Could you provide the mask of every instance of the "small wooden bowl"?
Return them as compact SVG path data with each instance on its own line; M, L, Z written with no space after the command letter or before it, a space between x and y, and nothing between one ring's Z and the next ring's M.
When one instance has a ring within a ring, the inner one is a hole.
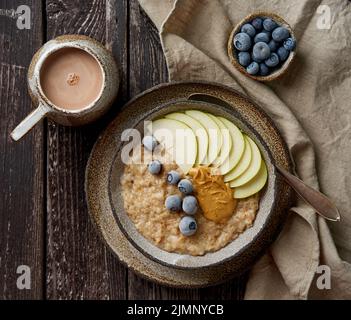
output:
M274 72L266 76L262 76L250 75L243 66L240 65L237 59L237 54L238 50L234 46L233 39L236 34L240 32L242 25L251 21L255 18L260 17L266 18L270 18L277 22L281 26L286 27L289 31L292 38L296 40L294 33L291 27L283 18L276 14L262 11L260 11L251 14L246 17L237 24L232 31L229 38L228 43L228 55L232 64L242 73L251 78L260 81L265 82L274 80L280 77L287 72L288 67L290 66L296 54L296 48L290 53L288 58L280 68L275 70Z

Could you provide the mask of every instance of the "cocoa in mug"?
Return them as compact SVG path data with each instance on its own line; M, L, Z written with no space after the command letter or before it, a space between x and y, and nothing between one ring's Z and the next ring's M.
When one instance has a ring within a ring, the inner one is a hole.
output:
M46 43L34 56L30 65L28 75L29 89L33 102L38 107L24 119L11 133L11 137L16 141L23 137L36 123L46 116L61 124L74 126L86 124L95 120L108 110L117 95L119 86L119 79L117 66L111 53L100 43L95 40L85 36L75 35L68 35L59 37Z

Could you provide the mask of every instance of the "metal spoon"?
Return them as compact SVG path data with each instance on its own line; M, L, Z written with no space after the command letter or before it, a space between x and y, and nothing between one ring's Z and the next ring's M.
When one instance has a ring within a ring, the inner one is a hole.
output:
M340 214L337 208L325 195L318 191L307 185L301 180L286 170L278 166L276 166L277 169L287 183L294 189L298 196L302 199L314 209L315 209L318 214L324 218L331 221L340 221ZM228 103L216 97L206 94L197 93L189 95L188 99L191 100L200 101L224 106L227 107L231 107Z
M330 199L320 192L307 185L301 180L286 170L276 165L277 170L283 177L288 184L294 189L298 196L302 199L313 208L314 208L319 215L328 220L333 221L340 221L340 214L336 206L332 203Z

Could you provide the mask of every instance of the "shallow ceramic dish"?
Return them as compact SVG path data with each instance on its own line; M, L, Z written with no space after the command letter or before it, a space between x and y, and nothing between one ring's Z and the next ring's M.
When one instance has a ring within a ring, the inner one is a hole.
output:
M169 285L180 287L195 287L204 286L224 281L230 276L238 275L248 268L259 257L278 234L292 201L292 191L276 173L272 164L276 163L292 171L292 166L286 146L276 127L262 110L233 90L223 86L206 83L177 83L166 84L145 92L127 104L98 140L92 152L86 171L86 192L89 211L94 222L106 242L122 261L138 273L150 279ZM138 234L134 226L129 224L127 216L124 212L119 192L119 179L123 168L118 164L119 160L118 154L121 148L120 135L126 128L137 127L145 118L159 116L170 111L169 107L161 108L173 100L186 99L195 94L209 95L212 103L224 101L223 105L215 107L206 103L196 104L202 108L211 108L215 114L225 115L236 123L258 143L269 167L270 181L261 201L261 207L251 232L247 231L239 238L226 247L212 254L208 254L202 257L181 256L163 251L154 246ZM193 268L197 268L195 274Z
M276 80L277 79L285 74L292 63L295 57L296 53L296 48L292 51L287 59L281 67L270 74L266 76L262 76L250 75L243 66L240 65L237 59L237 55L236 50L233 43L233 39L235 35L239 32L242 25L252 20L257 17L264 17L271 18L276 21L280 25L286 27L289 31L292 38L296 39L292 28L283 18L276 14L268 12L263 11L259 11L249 15L242 20L235 26L230 35L228 42L228 55L232 64L242 73L247 76L253 79L264 82Z

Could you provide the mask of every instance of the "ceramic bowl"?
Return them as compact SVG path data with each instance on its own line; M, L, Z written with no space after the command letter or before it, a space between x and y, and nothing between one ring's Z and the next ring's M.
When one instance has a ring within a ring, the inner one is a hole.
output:
M120 181L124 169L124 165L121 158L121 150L125 144L121 142L117 148L114 160L109 175L109 197L116 221L125 235L134 246L147 257L161 264L178 268L189 269L194 269L214 266L225 262L232 259L240 259L250 252L254 246L259 246L261 240L270 235L269 228L270 221L276 210L276 198L280 196L279 186L281 182L274 165L275 161L270 148L262 137L251 124L230 106L224 103L215 103L218 99L213 102L213 98L207 101L181 100L169 102L161 105L145 113L137 119L131 125L132 128L138 129L142 135L143 131L144 121L154 120L172 112L193 109L209 112L215 115L224 117L236 124L239 128L253 139L257 144L267 165L269 177L268 182L263 192L261 192L259 209L253 226L245 231L236 239L223 248L215 252L211 252L201 256L194 256L168 252L159 248L145 238L140 234L124 209Z
M293 30L289 24L280 16L274 13L267 12L263 11L259 11L251 14L246 17L239 22L234 28L231 33L228 42L228 55L231 62L235 68L245 75L255 80L266 82L278 79L280 77L286 74L296 55L296 48L291 52L288 58L279 69L277 69L272 73L266 76L260 76L252 75L248 74L245 68L239 64L237 58L237 54L238 50L234 47L233 40L234 36L239 33L242 26L255 18L260 17L272 18L275 21L280 25L287 28L290 33L292 38L296 39Z
M154 109L174 101L188 99L204 100L215 104L223 102L233 110L235 117L246 123L248 127L254 127L264 141L272 156L272 162L292 172L293 166L286 143L273 122L262 108L232 88L220 84L201 81L194 82L188 81L160 84L141 93L135 97L125 105L98 138L93 148L86 167L85 186L86 198L89 215L97 233L108 249L129 269L145 279L156 282L163 285L180 288L195 288L211 286L222 283L240 275L253 265L277 237L294 202L293 189L282 179L277 175L275 200L271 212L267 215L263 227L265 232L260 232L246 248L224 263L204 268L179 268L160 263L144 254L131 243L122 230L116 218L116 205L112 209L111 196L116 193L110 187L112 165L116 164L116 154L121 146L120 137L124 130L133 126L140 121Z

